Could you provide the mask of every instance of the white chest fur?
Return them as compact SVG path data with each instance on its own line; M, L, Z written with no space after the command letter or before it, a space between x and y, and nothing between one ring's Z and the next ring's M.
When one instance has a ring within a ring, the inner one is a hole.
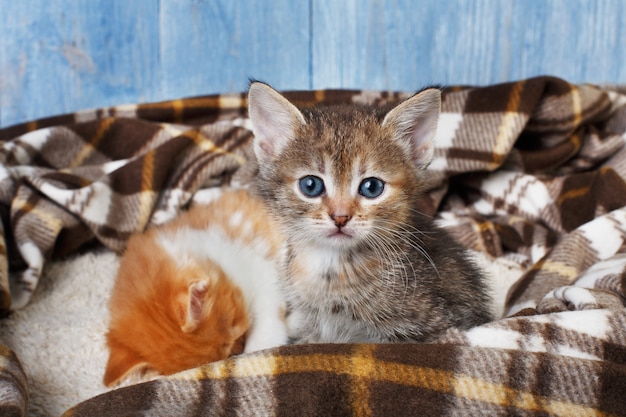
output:
M301 251L288 263L285 290L293 311L289 319L289 327L294 336L302 342L371 342L380 341L359 315L359 304L365 303L371 288L367 285L368 280L355 265L359 265L360 259L352 259L348 262L345 254L338 253L337 249L317 247Z

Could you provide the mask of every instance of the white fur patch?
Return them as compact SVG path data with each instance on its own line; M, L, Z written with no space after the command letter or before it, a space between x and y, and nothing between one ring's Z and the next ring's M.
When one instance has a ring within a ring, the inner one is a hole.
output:
M193 204L202 204L207 205L215 201L221 197L224 193L224 189L217 187L211 187L204 189L198 190L193 196Z
M229 223L232 227L236 227L240 226L243 220L243 213L240 211L235 211L231 216L229 222Z
M335 248L328 246L323 246L311 245L303 252L298 255L307 270L311 276L316 276L321 275L324 271L328 271L330 267L336 264L337 251Z

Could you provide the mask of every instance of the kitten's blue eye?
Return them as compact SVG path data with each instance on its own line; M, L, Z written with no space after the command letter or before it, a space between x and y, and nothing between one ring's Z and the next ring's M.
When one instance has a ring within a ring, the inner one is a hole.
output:
M322 179L316 176L309 175L304 177L299 180L299 186L304 195L308 197L317 197L321 195L325 190L324 183Z
M383 181L377 178L371 177L372 178L367 178L362 181L359 187L359 194L367 198L372 199L377 197L381 195L384 189L385 185Z

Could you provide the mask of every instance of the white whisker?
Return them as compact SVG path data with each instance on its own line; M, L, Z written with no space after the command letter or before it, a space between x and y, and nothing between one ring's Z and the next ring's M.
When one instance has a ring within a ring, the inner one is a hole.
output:
M382 231L405 243L423 255L433 268L436 274L439 276L439 271L432 258L425 248L424 242L414 234L419 230L411 226L407 227L402 223L387 221L378 221L381 223L387 223L399 228L395 229L374 225L371 228L376 231ZM404 255L408 257L408 253ZM409 229L415 229L412 231Z

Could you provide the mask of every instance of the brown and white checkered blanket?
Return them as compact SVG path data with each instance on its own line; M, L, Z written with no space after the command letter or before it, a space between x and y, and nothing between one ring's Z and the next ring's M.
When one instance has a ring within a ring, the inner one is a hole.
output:
M436 216L468 247L521 265L526 271L509 293L505 318L465 332L453 329L433 344L341 345L299 345L239 356L169 377L112 391L80 404L67 412L66 416L327 415L399 416L412 415L626 416L626 147L626 96L619 88L573 85L558 79L542 77L511 83L478 88L446 88L430 191L425 197L421 208ZM4 234L0 252L0 304L4 311L26 305L47 261L98 242L120 252L130 234L168 219L184 208L198 189L223 185L245 185L256 172L250 149L251 134L247 127L245 94L192 98L161 103L114 107L42 120L0 130L0 203ZM23 415L28 387L16 353L0 346L0 415ZM410 94L337 90L287 93L288 97L300 105L335 102L368 102L379 105L399 100Z

